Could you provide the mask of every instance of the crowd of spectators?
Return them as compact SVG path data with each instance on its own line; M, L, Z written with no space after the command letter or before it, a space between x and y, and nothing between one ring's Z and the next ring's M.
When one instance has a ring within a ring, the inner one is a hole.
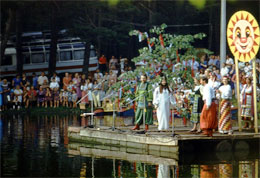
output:
M114 56L108 61L103 54L99 59L99 68L95 72L88 76L84 74L66 72L64 77L61 79L56 72L49 79L43 71L39 77L34 73L29 78L27 74L23 72L22 76L18 75L10 81L3 78L0 82L0 102L1 110L26 108L35 106L42 107L53 107L55 108L61 106L73 108L78 108L77 101L88 104L90 101L94 101L96 107L101 106L103 99L107 96L107 92L112 85L116 82L119 75L127 71L132 71L132 67L129 63L128 59L120 57L119 60ZM221 69L219 56L212 55L207 58L206 56L202 56L198 62L191 59L183 61L182 65L179 63L169 61L169 63L164 63L154 66L155 70L154 75L159 75L164 70L170 70L174 72L181 69L186 66L191 67L196 79L199 75L206 75L214 88L217 89L220 85L222 77L225 76L229 77L231 86L235 95L235 81L236 77L234 60L228 56L226 57L226 61ZM250 63L239 63L239 75L241 86L246 83L246 78L252 77L252 64ZM176 96L180 97L180 101L184 101L187 97L185 88L181 84L186 79L176 79L180 81L180 85L176 91ZM257 77L257 83L259 87L260 79L259 75L260 71L260 61L258 58L256 63Z
M99 59L99 67L94 73L90 73L88 77L84 74L66 72L64 77L60 78L56 72L50 77L46 76L45 72L42 72L38 77L35 72L30 76L24 72L21 76L17 74L11 81L4 78L0 79L0 110L16 109L32 107L36 106L41 107L53 107L55 108L61 106L73 108L78 108L77 101L81 100L80 103L90 104L88 103L93 100L96 107L100 106L109 88L116 82L119 75L124 72L132 69L128 63L128 59L124 58L116 59L113 55L109 62L103 54Z

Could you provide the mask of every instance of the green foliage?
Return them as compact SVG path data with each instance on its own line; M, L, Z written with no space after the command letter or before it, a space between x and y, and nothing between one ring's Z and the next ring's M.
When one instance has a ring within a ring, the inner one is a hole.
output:
M149 30L149 34L144 32L142 38L144 42L145 46L139 49L139 55L131 60L136 63L146 60L146 65L137 68L133 71L125 73L119 77L119 81L111 87L112 89L119 90L123 86L127 86L124 90L128 88L132 87L136 84L129 84L130 81L135 79L140 76L141 73L146 73L150 75L149 82L153 84L159 82L160 77L154 75L155 70L154 65L163 64L175 64L176 68L175 72L172 72L172 69L164 70L162 71L167 77L168 82L171 88L176 88L178 84L177 78L181 78L184 80L182 82L185 88L191 88L193 84L193 80L191 76L191 68L186 68L182 65L183 61L192 59L199 60L199 55L203 53L204 54L210 54L211 52L206 49L197 49L192 45L196 40L200 40L206 36L205 34L201 33L193 35L175 35L164 32L167 27L166 23L159 26L155 26ZM129 36L137 36L141 33L137 30L133 30L129 32ZM147 40L151 44L153 43L152 49L151 51L147 45ZM160 39L159 38L161 34L163 38L164 46L161 45ZM179 54L180 62L177 62L177 57L176 50ZM126 94L128 95L123 95L123 97L129 97L130 94Z

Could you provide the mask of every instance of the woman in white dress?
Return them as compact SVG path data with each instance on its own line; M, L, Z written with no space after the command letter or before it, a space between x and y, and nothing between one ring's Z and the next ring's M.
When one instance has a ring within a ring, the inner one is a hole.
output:
M176 103L170 90L167 83L166 77L163 76L159 85L155 90L153 94L153 105L155 106L157 113L158 126L158 130L165 130L169 129L170 108L170 104L175 105Z

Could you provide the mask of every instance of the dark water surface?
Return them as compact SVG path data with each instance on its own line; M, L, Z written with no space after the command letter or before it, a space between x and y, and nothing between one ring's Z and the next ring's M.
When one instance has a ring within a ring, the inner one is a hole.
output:
M88 146L92 149L85 149L85 155L82 155L80 151L70 150L70 147L67 133L68 126L80 126L81 120L79 116L75 115L63 115L47 116L39 114L35 115L24 114L20 115L15 114L13 115L0 115L1 168L1 177L162 177L160 178L169 177L199 177L203 178L214 177L245 177L252 178L259 177L259 154L244 151L238 156L234 156L233 153L220 153L219 157L214 151L207 153L193 153L181 154L179 160L171 163L168 158L161 158L157 164L146 162L139 162L116 159L119 157L113 157L114 152L107 152L105 149Z

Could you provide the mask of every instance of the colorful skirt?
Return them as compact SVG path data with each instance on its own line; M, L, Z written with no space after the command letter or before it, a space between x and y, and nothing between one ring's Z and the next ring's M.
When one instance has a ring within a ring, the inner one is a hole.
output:
M218 124L219 131L228 131L232 129L231 112L231 104L230 100L223 99L220 104L220 118Z
M243 103L241 107L241 116L244 117L251 117L253 116L252 103L252 95L246 95L245 100L244 102L243 100Z
M209 109L207 110L206 108L206 104L204 104L200 118L200 126L202 130L212 129L216 129L217 127L217 115L216 106L217 106L215 102L216 101L213 101Z

